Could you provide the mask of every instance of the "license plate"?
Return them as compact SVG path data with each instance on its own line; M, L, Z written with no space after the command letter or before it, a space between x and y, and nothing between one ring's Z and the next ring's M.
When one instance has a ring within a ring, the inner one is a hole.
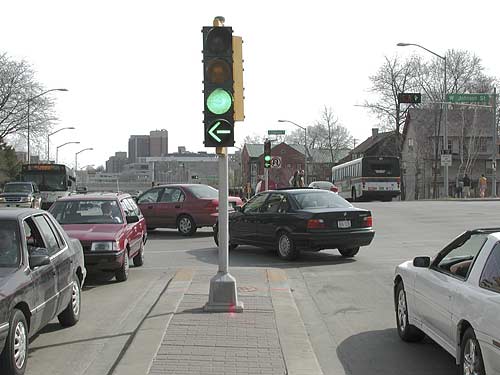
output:
M342 221L338 221L338 228L350 228L351 226L351 221L349 220L340 220Z

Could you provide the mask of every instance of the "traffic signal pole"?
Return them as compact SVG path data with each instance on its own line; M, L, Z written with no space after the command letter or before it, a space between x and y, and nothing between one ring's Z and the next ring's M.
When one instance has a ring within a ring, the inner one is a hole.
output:
M228 200L229 196L228 191L228 162L227 147L216 147L216 152L218 156L219 182L219 190L218 195L219 199L218 214L218 259L219 261L217 274L210 280L209 299L204 308L207 312L243 312L243 303L238 300L236 280L229 272L229 229ZM214 28L220 27L224 26L224 17L215 17L213 24Z

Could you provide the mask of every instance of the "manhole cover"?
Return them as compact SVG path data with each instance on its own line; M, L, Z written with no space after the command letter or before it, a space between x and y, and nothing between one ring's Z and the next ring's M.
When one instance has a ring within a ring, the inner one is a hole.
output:
M237 287L238 291L241 292L254 292L258 290L256 287L250 286L244 286L240 287Z

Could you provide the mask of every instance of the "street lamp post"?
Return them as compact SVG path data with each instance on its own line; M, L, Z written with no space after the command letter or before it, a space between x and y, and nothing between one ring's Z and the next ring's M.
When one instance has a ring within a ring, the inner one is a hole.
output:
M31 101L46 94L50 92L57 91L68 91L68 89L62 88L56 88L58 89L53 89L47 90L39 94L34 96L27 99L27 157L28 165L30 162L30 105Z
M288 120L278 120L278 122L285 122L290 123L304 130L304 144L305 148L304 152L305 154L305 158L304 162L305 162L304 166L305 170L305 174L304 179L305 179L304 184L307 185L308 175L307 160L308 156L307 145L307 128L300 125L292 121Z
M73 127L64 127L62 128L57 130L53 132L48 134L47 139L47 162L50 163L50 136L51 136L63 130L70 129L76 129Z
M443 148L446 154L449 154L448 141L447 116L448 105L446 101L447 87L447 60L446 55L442 56L418 44L410 43L399 43L396 45L402 47L409 46L413 46L418 47L426 51L443 60L444 66L443 65L444 75L443 98L442 102L444 106L444 115L443 138ZM448 166L446 163L444 166L444 197L449 198L449 173Z
M75 173L76 175L77 167L78 155L83 152L85 151L92 150L94 149L90 147L91 148L86 148L79 151L75 153Z
M77 141L72 141L74 142L67 142L56 147L56 165L58 162L58 152L59 148L60 148L66 145L71 144L78 144L81 142Z

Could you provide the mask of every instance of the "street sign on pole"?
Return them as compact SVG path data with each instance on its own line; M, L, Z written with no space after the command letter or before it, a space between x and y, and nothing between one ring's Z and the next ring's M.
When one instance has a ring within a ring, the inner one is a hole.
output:
M398 103L414 104L418 104L421 103L421 93L399 93L398 96Z
M490 102L490 95L488 94L461 94L454 93L450 94L447 94L447 99L446 97L447 102L454 103L474 103L489 104Z
M271 160L271 168L281 168L282 163L282 159L281 156L273 156Z
M268 135L285 135L285 130L268 130Z
M452 155L450 154L441 154L441 166L448 166L448 167L452 166Z

